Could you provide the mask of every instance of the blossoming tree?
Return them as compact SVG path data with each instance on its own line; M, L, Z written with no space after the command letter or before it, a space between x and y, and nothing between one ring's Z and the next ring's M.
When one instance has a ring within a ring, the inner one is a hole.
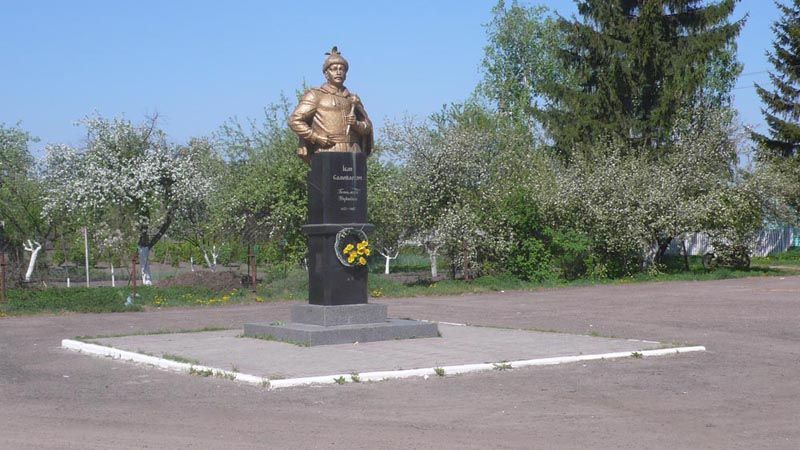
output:
M402 240L407 237L411 228L410 220L405 216L408 209L407 200L402 194L402 187L403 179L402 168L390 162L384 162L374 157L369 160L368 194L368 206L369 222L376 226L371 235L371 239L374 243L374 248L385 260L384 274L390 274L390 261L397 258Z
M438 252L442 248L446 249L454 270L459 266L465 278L469 277L481 253L502 251L503 237L488 209L494 193L493 188L494 160L498 149L497 140L491 131L492 121L480 106L468 104L447 108L427 123L409 122L389 125L387 130L388 146L404 164L402 197L409 202L408 217L418 241L424 246L430 257L432 278L437 276L436 268Z
M45 200L45 215L61 211L80 217L87 223L103 222L103 215L112 210L123 219L136 237L141 268L143 284L152 284L149 255L152 248L166 233L179 213L191 203L209 192L210 186L198 168L197 159L191 147L181 147L168 143L165 133L157 127L157 117L148 118L143 124L136 125L125 119L109 120L96 115L81 122L87 129L87 143L85 149L78 151L65 145L49 145L46 150L46 169L47 192Z

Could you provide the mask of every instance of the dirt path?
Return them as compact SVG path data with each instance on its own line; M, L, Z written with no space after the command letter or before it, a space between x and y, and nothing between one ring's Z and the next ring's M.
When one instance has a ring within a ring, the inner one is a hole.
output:
M393 316L553 330L701 344L710 351L699 354L535 368L436 379L270 391L212 378L192 377L65 352L58 347L64 337L214 326L238 327L246 320L287 320L289 303L198 309L172 309L142 313L21 317L0 319L0 448L617 448L800 448L800 277L763 277L734 280L601 286L469 296L386 300Z

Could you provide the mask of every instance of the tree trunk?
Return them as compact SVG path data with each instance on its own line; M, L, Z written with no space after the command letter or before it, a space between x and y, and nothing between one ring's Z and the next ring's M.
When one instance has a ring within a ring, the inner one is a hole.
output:
M466 242L464 242L463 249L463 259L462 263L463 273L463 279L468 282L470 278L469 271L469 252L468 247Z
M685 236L681 239L682 246L684 263L686 272L690 270L689 259L688 250L686 244L686 240Z
M384 273L388 275L390 272L390 261L393 259L397 258L399 251L395 252L394 256L390 256L390 251L386 249L383 250L385 251L378 251L379 254L385 258L385 271Z
M32 243L29 239L26 246L24 246L25 250L31 252L31 255L28 267L24 278L25 282L30 282L31 277L40 251L42 247L38 242Z
M139 245L139 260L141 268L142 278L142 285L152 285L152 278L149 263L149 259L150 247Z
M431 275L432 279L436 279L438 275L437 260L437 253L438 249L434 249L433 251L429 251L429 256L431 264Z
M210 258L207 250L203 249L203 255L206 263L209 268L214 272L216 271L218 255L218 251L214 245L211 252L211 258Z
M115 273L114 269L113 260L110 260L111 274L111 283L112 287L115 287Z
M659 240L658 245L658 251L656 255L655 262L661 263L665 254L668 249L671 242L673 238L669 237L665 239Z
M641 264L641 269L642 271L646 270L650 267L655 263L659 248L657 240L647 245L644 249Z

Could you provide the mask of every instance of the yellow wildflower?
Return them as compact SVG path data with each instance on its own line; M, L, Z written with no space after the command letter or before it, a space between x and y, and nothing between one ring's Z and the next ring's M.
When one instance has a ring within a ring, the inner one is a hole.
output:
M359 257L358 261L360 265L365 265L367 264L367 260L363 257Z
M349 244L344 248L343 252L346 253L350 253L354 248L353 244Z
M351 264L355 261L356 257L356 255L355 253L351 253L348 257L347 261Z

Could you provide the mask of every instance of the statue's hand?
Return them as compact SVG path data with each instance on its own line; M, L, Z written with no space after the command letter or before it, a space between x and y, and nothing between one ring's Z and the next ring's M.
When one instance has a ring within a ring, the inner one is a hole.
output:
M349 125L355 125L357 121L356 118L357 117L353 114L349 114L345 116L346 124Z
M326 135L319 135L315 136L315 141L320 148L328 148L333 146L334 142Z

